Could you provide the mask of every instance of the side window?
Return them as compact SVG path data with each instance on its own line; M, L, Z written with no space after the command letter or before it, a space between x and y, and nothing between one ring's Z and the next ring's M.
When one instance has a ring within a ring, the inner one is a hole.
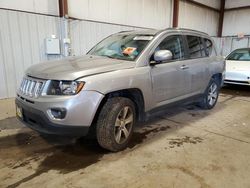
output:
M169 36L164 39L159 45L156 49L155 51L162 50L168 50L172 52L173 56L173 58L171 59L176 60L183 59L184 57L184 48L183 43L182 36L176 35L172 35L174 36Z
M206 48L206 56L211 56L213 49L213 45L211 40L205 38L204 41Z
M194 36L187 36L187 41L189 50L190 58L199 58L204 57L206 56L204 46L202 42L202 39L200 37Z

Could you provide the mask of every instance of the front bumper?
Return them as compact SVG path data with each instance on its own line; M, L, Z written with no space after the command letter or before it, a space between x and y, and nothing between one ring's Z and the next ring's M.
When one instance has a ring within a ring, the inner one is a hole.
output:
M225 78L224 83L229 84L246 85L250 85L250 72L244 71L227 71L225 75Z
M22 109L22 118L18 118L29 127L39 132L50 134L77 136L83 136L87 134L88 130L91 125L98 107L103 97L103 95L97 92L91 91L84 91L75 96L61 97L63 96L58 97L52 96L48 97L42 97L33 100L24 96L17 94L16 103L17 106ZM66 109L66 114L65 118L61 119L56 119L50 116L48 112L52 108L62 108Z

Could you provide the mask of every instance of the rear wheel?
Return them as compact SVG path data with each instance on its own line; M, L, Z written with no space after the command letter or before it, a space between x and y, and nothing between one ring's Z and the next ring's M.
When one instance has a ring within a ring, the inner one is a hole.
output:
M99 115L97 122L96 132L98 142L102 147L111 151L116 151L123 150L127 145L132 135L133 129L135 122L135 115L136 117L134 103L130 99L121 97L115 97L108 100L104 105Z
M215 79L211 79L211 81L210 81L208 86L204 94L202 101L200 102L200 106L205 109L212 109L216 104L218 99L219 93L219 85L216 81Z

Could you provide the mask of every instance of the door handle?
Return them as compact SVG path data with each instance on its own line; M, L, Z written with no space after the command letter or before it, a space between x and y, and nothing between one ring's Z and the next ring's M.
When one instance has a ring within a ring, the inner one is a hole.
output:
M188 69L190 68L186 65L182 65L180 68L183 70Z

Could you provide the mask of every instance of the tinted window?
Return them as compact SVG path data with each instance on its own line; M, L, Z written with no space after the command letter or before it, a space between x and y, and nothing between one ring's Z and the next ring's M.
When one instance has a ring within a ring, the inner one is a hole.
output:
M242 61L250 61L250 49L239 49L234 51L228 56L227 60Z
M193 36L187 36L187 40L189 49L190 58L197 58L204 57L206 56L204 47L202 41L203 40L199 37Z
M208 39L204 39L204 42L206 47L206 51L204 52L206 52L206 56L211 56L213 48L212 41L211 41Z
M159 45L156 49L156 51L161 50L168 50L172 52L173 56L173 60L183 59L184 57L184 50L182 37L177 35L172 35L174 36L169 36L164 39Z

